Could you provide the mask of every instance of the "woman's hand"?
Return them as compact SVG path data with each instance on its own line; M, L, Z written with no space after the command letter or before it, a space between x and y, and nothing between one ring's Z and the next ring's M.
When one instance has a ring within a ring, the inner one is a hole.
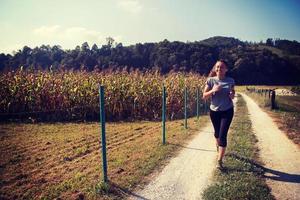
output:
M231 90L229 94L229 97L232 99L234 99L235 95L235 90Z
M215 92L213 93L220 91L222 87L221 86L220 84L214 84L213 89L212 87L212 92Z
M213 88L211 90L208 85L206 85L203 93L203 99L206 100L210 97L216 93L214 92L220 91L221 89L221 85L218 84L214 84Z

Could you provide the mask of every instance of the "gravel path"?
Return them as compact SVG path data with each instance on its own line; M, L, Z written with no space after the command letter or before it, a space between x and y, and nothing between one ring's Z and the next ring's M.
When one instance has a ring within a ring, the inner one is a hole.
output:
M286 199L293 200L300 200L300 151L298 147L291 141L287 137L283 132L278 129L277 125L273 122L272 118L267 115L254 101L245 94L241 94L246 101L252 123L253 128L259 142L258 143L260 150L260 155L265 165L263 166L267 169L266 178L267 183L271 189L273 194L277 200L282 200Z
M217 157L212 125L209 123L188 145L184 147L177 157L173 158L168 165L164 168L160 174L141 191L135 192L136 196L130 199L160 199L158 200L169 199L175 200L178 199L187 199L191 200L196 199L201 199L201 195L203 191L209 183L214 171Z

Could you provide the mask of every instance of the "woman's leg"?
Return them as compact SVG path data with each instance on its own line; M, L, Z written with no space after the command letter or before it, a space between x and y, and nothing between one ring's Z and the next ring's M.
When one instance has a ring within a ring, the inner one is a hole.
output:
M219 148L218 161L222 161L225 154L226 148L227 147L224 147L220 146Z
M218 148L220 144L219 134L220 130L221 121L221 117L220 112L212 111L211 109L210 113L210 117L214 128L214 136L216 140L217 152L218 150Z
M220 144L218 159L220 161L222 161L223 157L224 157L227 145L227 135L233 116L234 113L233 108L227 111L226 111L222 117L220 125L220 130L219 134Z

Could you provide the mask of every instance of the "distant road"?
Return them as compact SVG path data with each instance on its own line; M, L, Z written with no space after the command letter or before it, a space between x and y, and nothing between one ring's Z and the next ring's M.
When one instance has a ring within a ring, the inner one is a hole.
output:
M258 144L260 149L260 156L263 162L266 169L266 174L265 174L267 183L271 189L272 194L279 200L300 200L300 151L299 147L295 145L292 141L288 139L285 133L278 129L277 125L273 122L272 118L265 113L252 99L245 94L241 93L242 96L246 101L252 123L252 126L258 140Z

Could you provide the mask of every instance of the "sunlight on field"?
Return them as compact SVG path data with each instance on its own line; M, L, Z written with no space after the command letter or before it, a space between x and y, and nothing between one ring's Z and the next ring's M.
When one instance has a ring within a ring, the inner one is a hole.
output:
M273 85L269 86L271 85L244 85L242 86L239 85L235 86L236 91L242 92L246 91L246 87L261 89L275 89L279 88L286 89L290 90L293 86L287 86Z
M44 198L52 199L57 197L68 198L73 195L77 195L78 191L88 197L92 199L101 197L97 188L97 184L102 180L100 123L60 123L48 124L44 123L36 124L21 124L9 123L11 124L0 124L1 130L0 151L2 156L1 163L1 193L10 199L29 198ZM165 158L175 153L178 148L177 144L182 144L200 129L207 122L208 116L201 116L198 123L195 118L188 118L188 130L184 130L183 125L183 120L179 120L167 122L166 126L167 134L167 145L163 146L161 137L161 122L155 122L143 121L132 123L127 122L113 123L107 123L107 142L108 164L108 175L110 180L116 185L123 188L131 188L138 182L142 181L144 176L150 173Z

